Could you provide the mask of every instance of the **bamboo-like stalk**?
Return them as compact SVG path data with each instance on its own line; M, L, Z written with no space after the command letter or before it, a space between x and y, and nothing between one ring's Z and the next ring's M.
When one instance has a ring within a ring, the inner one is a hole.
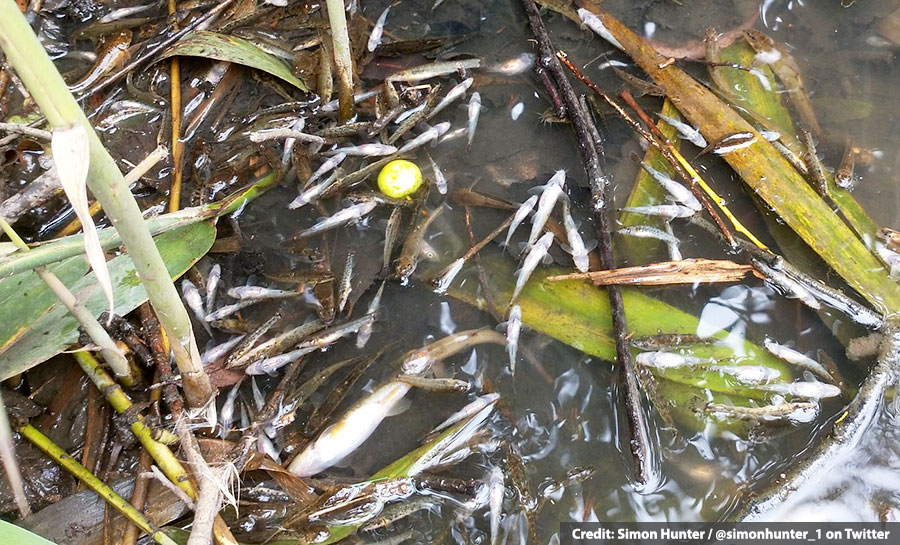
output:
M144 515L72 457L29 423L17 429L21 434L65 469L98 494L102 498L155 540L159 545L177 545L174 541L149 522Z
M22 476L17 463L12 436L12 432L3 400L0 395L0 456L10 489L14 497L15 502L20 515L23 519L31 515L31 510L24 492L24 488Z
M326 0L326 4L331 32L335 65L338 73L339 109L339 117L341 121L350 120L354 115L353 84L354 70L344 4L343 0Z
M137 381L127 360L107 332L94 316L59 279L56 275L42 266L33 268L36 273L77 320L94 343L99 347L101 355L119 379L127 386L133 386ZM4 219L0 217L0 227L21 252L29 252L28 246Z
M0 46L53 128L64 128L80 123L88 132L91 155L88 186L96 199L100 202L105 213L122 237L147 292L149 299L159 315L161 323L173 340L173 351L183 378L183 385L189 406L196 408L205 407L213 396L213 388L203 368L187 312L145 224L140 210L112 156L108 153L31 28L13 0L0 0Z

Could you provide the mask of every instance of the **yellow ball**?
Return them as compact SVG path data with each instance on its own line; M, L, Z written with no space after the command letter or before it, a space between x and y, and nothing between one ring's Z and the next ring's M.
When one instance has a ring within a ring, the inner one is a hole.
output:
M390 162L383 167L378 177L378 188L387 196L393 198L400 198L408 196L412 194L420 188L423 182L423 176L418 166L411 162L406 160L399 159Z

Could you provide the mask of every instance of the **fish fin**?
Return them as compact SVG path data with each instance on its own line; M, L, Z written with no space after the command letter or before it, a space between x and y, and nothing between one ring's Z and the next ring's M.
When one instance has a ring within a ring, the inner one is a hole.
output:
M543 265L547 266L552 264L554 263L554 259L550 254L549 252L543 256L541 261Z
M496 330L499 332L504 332L507 330L509 321L499 322L495 327L495 331Z
M585 243L584 243L586 251L590 252L597 248L598 244L599 241L595 239L596 240L585 241Z
M547 184L544 184L540 185L534 186L528 189L528 193L531 195L540 195L543 191Z
M395 416L401 414L409 409L411 405L411 400L404 398L395 403L394 406L387 412L386 417Z

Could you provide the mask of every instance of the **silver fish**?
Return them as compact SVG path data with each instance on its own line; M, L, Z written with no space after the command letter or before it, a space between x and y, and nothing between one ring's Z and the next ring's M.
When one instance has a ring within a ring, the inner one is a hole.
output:
M260 299L245 299L233 304L224 306L218 309L204 318L205 323L214 322L223 319L237 312L242 309L261 301Z
M563 186L566 174L564 170L558 170L544 186L541 192L536 212L532 219L532 227L528 241L528 245L533 244L543 230L546 223L557 201L560 197L564 197Z
M398 153L406 153L437 139L449 130L451 124L448 122L443 122L435 125L405 143L398 151Z
M356 104L383 93L383 88L379 87L379 88L354 95L354 104ZM339 100L335 99L321 106L319 111L326 112L334 112L338 111L339 105Z
M258 435L258 451L270 457L278 464L280 464L280 451L266 435L263 429L259 429L257 433Z
M268 288L257 286L238 286L228 290L228 295L233 298L238 300L251 299L275 299L301 296L303 294L297 291Z
M814 402L786 402L758 407L749 407L709 403L704 407L704 411L711 414L721 414L731 418L743 420L757 420L772 421L784 419L794 422L806 422L818 414L818 404Z
M834 383L834 377L828 372L826 368L816 361L802 353L786 346L779 344L768 338L763 342L765 349L777 357L793 365L809 371L820 378L830 383Z
M397 260L396 272L401 281L405 281L414 271L418 263L419 257L421 250L421 244L424 239L425 234L431 224L444 210L445 206L440 206L433 211L419 218L417 222L411 229L404 242L400 255Z
M682 254L677 243L667 242L667 249L669 253L671 261L681 261L683 258ZM672 226L670 222L665 222L664 225L665 231L671 239L677 240L674 234Z
M382 39L385 23L390 7L389 5L380 15L371 33L367 43L367 50L372 53L380 44Z
M219 434L221 438L225 438L227 435L233 421L235 405L237 397L242 380L235 384L234 386L227 396L225 401L219 413L219 421L221 425L221 429Z
M496 402L500 397L499 393L494 392L479 397L474 400L458 411L449 417L430 432L432 435L446 429L454 424L480 412L484 408Z
M841 392L837 386L820 382L795 382L791 383L778 383L758 386L758 389L769 391L783 395L787 395L814 400L839 396Z
M530 53L521 53L515 57L486 67L486 71L502 74L508 76L513 76L521 74L529 70L533 67L536 58L534 54Z
M531 213L538 201L538 195L533 195L521 204L515 213L508 229L507 235L502 247L508 247L510 241L512 236L518 227L527 217Z
M521 309L520 305L514 305L510 310L506 326L506 336L507 342L506 347L509 357L511 375L515 373L518 342L521 331L522 322Z
M692 217L696 211L686 206L675 204L661 204L659 205L653 205L630 207L623 207L621 210L625 212L656 216L668 219Z
M439 276L432 281L433 288L436 293L441 294L445 293L455 278L462 269L465 263L465 258L460 257L449 265Z
M288 206L289 209L297 209L315 201L337 180L337 170L332 175L321 182L310 187L305 190L292 201Z
M395 247L400 228L400 223L402 219L402 210L400 206L395 206L387 222L385 233L385 239L383 251L383 269L386 270L390 265L394 247Z
M434 392L466 392L471 390L471 384L467 381L450 378L429 378L413 375L402 374L397 377L397 380L407 383L416 388Z
M205 351L201 357L201 363L204 365L208 365L221 359L233 349L246 335L242 335L236 336Z
M476 91L471 95L467 110L467 145L470 147L473 141L481 109L481 98L480 93Z
M315 183L316 181L327 173L336 168L346 159L347 154L343 152L339 152L325 160L307 181L306 186Z
M702 206L699 201L688 188L673 180L663 173L657 170L645 163L641 163L642 168L658 182L674 200L696 211L702 210Z
M504 474L501 468L495 465L491 470L488 477L489 513L491 534L490 545L497 545L500 532L500 518L504 496L505 489L504 480Z
M485 328L457 332L437 340L422 348L411 350L402 357L400 367L402 373L420 375L424 374L436 362L479 344L493 343L505 346L507 340L504 336L493 330Z
M467 70L477 68L481 66L481 60L477 58L472 58L468 59L443 61L411 67L397 72L386 78L385 83L394 82L417 82L432 78L455 73L463 70Z
M210 268L207 278L206 285L206 305L205 309L207 314L211 312L214 307L218 288L221 278L221 266L217 263Z
M445 195L448 189L448 185L447 180L444 174L440 168L429 154L428 157L432 170L434 178L435 186L441 195Z
M199 291L195 285L188 278L182 281L182 292L185 302L197 318L199 321L204 321L205 316L204 305Z
M660 369L664 369L682 367L696 365L703 363L709 363L710 360L680 354L671 352L659 351L653 352L642 352L635 357L635 363L646 367L652 367Z
M583 8L578 8L577 14L585 25L601 37L617 48L624 51L624 49L622 45L605 26L598 16L592 13L588 10Z
M257 384L255 380L255 377L251 377L251 390L255 407L257 412L261 410L265 405L265 397L262 393Z
M699 131L690 125L673 118L660 113L656 114L678 131L682 138L687 140L701 149L707 147L708 144L706 140Z
M356 347L360 349L364 348L372 334L374 321L374 320L363 323L360 327L357 333ZM367 310L367 314L374 316L380 306L380 302L386 281L383 281L380 286L375 295L371 301Z
M806 288L783 272L758 259L751 259L751 264L761 273L765 276L767 281L787 297L798 299L807 306L813 309L817 310L821 308L821 304Z
M352 289L352 282L351 284L355 263L355 252L351 250L352 251L347 252L345 265L338 291L338 312L343 312L349 300Z
M431 119L450 104L464 95L474 82L474 78L467 78L449 90L443 98L426 117L426 120Z
M324 218L311 227L298 233L297 237L302 238L336 228L348 223L355 222L372 211L376 207L378 203L374 201L370 201L349 206L339 211L330 217Z
M641 238L651 238L656 239L671 245L677 246L679 242L677 238L659 229L642 225L626 227L617 230L621 234Z
M427 101L412 108L410 108L398 115L394 123L398 125L402 124L405 120L409 118L413 115L424 110L427 106Z
M764 366L759 365L731 366L718 365L710 368L711 369L731 376L741 383L754 385L775 380L781 377L781 373L777 370Z
M376 143L370 143L354 146L342 147L329 152L328 153L336 154L343 153L347 156L379 156L390 155L395 153L399 150L394 146Z
M533 245L526 256L520 269L519 270L515 288L509 305L515 304L514 303L537 266L542 260L547 253L553 241L554 236L552 232L547 232Z
M721 156L742 149L749 147L757 141L757 136L750 132L740 132L728 136L719 141L712 147L711 151Z
M583 273L588 271L589 265L588 254L590 250L586 246L571 215L568 204L565 200L563 203L563 221L566 233L568 244L568 251L571 255L576 268Z

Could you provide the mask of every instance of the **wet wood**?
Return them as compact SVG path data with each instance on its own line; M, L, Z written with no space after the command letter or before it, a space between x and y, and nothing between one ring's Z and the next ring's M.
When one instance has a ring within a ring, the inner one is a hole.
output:
M739 264L729 260L716 260L697 258L655 263L647 265L592 272L552 276L547 277L548 281L589 280L597 286L618 285L635 285L656 286L682 284L742 282L748 273L753 273L753 266Z

